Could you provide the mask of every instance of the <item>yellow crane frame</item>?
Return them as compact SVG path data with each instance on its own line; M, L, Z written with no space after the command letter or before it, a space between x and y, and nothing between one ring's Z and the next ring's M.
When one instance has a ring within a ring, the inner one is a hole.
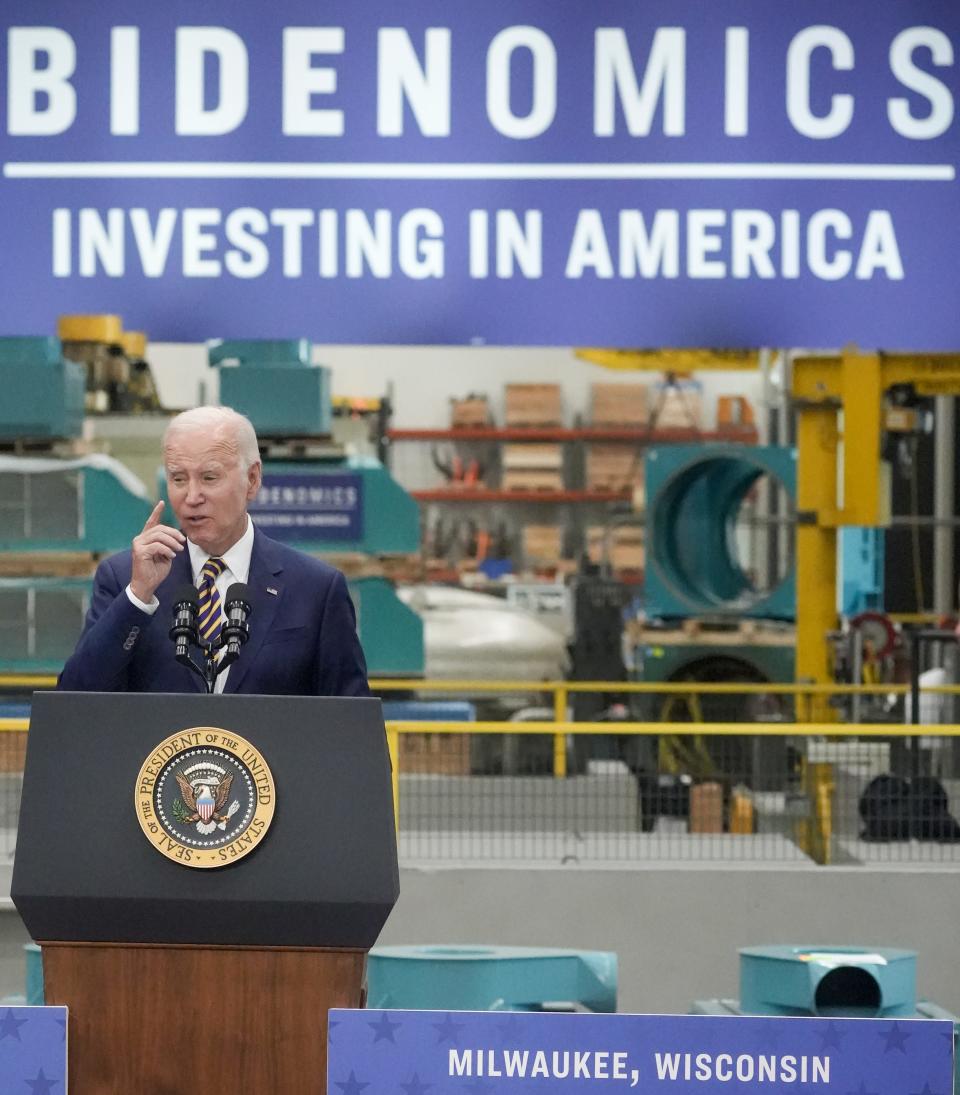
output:
M846 526L882 527L889 524L889 486L881 455L884 393L895 386L910 385L920 396L960 395L960 354L906 354L862 353L851 347L838 355L796 357L793 361L792 393L797 413L798 468L796 553L797 563L797 622L796 679L824 684L832 679L827 633L836 627L836 575L837 529ZM805 716L815 721L830 721L826 700L814 698Z
M960 354L862 353L852 346L837 354L799 356L792 360L792 395L797 414L798 469L796 550L797 604L796 680L824 685L833 681L828 634L836 628L837 529L844 526L885 527L889 522L887 471L881 461L884 393L897 385L909 385L922 396L960 395ZM577 349L577 357L608 367L680 372L702 369L749 369L758 367L760 356L757 350L621 350ZM813 695L801 705L800 717L817 722L835 721L836 716L827 696Z

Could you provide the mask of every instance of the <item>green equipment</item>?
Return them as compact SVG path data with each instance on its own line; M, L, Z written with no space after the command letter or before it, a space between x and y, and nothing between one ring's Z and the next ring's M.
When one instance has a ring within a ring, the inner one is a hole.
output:
M398 598L391 582L376 567L380 557L413 554L420 549L420 516L417 504L398 484L379 461L370 456L348 455L330 440L333 416L330 369L312 363L313 347L308 339L249 341L221 340L208 345L209 364L220 369L220 403L249 417L261 442L263 480L260 492L248 508L254 522L270 536L305 552L325 555L346 571L358 616L358 628L371 676L422 676L424 667L423 625L419 616Z
M90 577L76 578L32 576L0 579L0 671L9 674L57 674L72 652L82 628L91 593Z
M691 1004L690 1013L704 1015L756 1015L945 1020L954 1022L955 1068L955 1091L960 1074L960 1060L955 1053L960 1027L956 1016L932 1002L916 999L916 952L890 948L826 945L774 945L741 948L740 953L740 999L700 999Z
M70 460L26 457L0 457L0 553L59 552L106 554L129 547L131 539L143 526L153 506L142 482L117 461L101 453Z
M259 494L249 506L251 517L268 535L307 552L358 553L367 555L410 554L419 549L419 509L413 498L399 486L379 461L370 456L343 456L320 459L271 459L268 448L263 460L263 482Z
M4 392L0 404L0 441L13 441L74 438L80 436L83 427L86 375L83 367L64 358L60 340L52 337L0 338L0 391Z
M759 588L739 558L737 524L742 508L753 501L754 486L764 475L779 486L791 503L796 491L796 455L793 449L720 444L652 447L646 455L647 539L648 557L645 588L646 614L665 618L704 615L747 616L789 620L795 617L795 580L792 565L767 588Z
M208 346L209 365L220 368L220 402L251 419L259 437L329 436L332 426L332 405L330 369L311 363L312 344L304 338L295 340L215 341Z
M543 1010L575 1010L575 1005L594 1012L616 1012L619 962L613 952L511 947L431 945L374 947L367 955L368 1007L440 1010L538 1011Z

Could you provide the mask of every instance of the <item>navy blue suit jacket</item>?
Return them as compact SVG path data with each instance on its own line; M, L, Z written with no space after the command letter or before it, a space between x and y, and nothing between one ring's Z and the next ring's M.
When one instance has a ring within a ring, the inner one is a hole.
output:
M336 696L369 696L364 656L356 633L356 616L343 575L330 565L272 540L255 529L248 583L251 607L250 636L228 673L225 693ZM169 636L174 595L193 578L186 548L176 556L170 573L156 591L160 606L152 616L132 604L125 591L131 577L131 551L125 551L104 560L96 571L92 600L78 645L62 671L57 687L64 690L185 693L206 691L202 678L174 660L174 645Z

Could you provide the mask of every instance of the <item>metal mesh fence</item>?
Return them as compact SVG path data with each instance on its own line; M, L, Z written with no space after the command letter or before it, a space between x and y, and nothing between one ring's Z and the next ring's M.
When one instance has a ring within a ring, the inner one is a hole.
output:
M26 730L8 730L0 733L0 879L12 865L16 844L16 836L22 786L27 734Z
M764 866L867 865L960 869L960 725L792 723L796 696L732 695L703 693L700 697L657 697L658 714L670 722L550 722L551 704L560 718L566 697L543 697L534 722L387 723L394 765L401 863L412 864L547 864L570 865L716 864ZM26 743L27 703L3 708L0 729L0 869L13 863ZM636 706L619 715L637 721Z
M399 842L402 862L623 865L649 863L745 863L783 867L823 864L863 865L872 863L960 867L960 783L953 727L924 727L923 737L902 737L902 728L891 728L891 736L838 737L804 733L802 728L750 727L623 726L620 733L579 732L569 723L563 736L567 772L556 776L556 735L529 732L519 734L484 732L404 732L397 734Z

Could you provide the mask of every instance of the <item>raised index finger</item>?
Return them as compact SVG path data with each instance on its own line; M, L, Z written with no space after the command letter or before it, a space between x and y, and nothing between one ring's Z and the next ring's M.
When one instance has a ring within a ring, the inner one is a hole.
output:
M155 526L159 523L160 516L165 504L163 500L158 501L146 522L143 531L144 531Z

